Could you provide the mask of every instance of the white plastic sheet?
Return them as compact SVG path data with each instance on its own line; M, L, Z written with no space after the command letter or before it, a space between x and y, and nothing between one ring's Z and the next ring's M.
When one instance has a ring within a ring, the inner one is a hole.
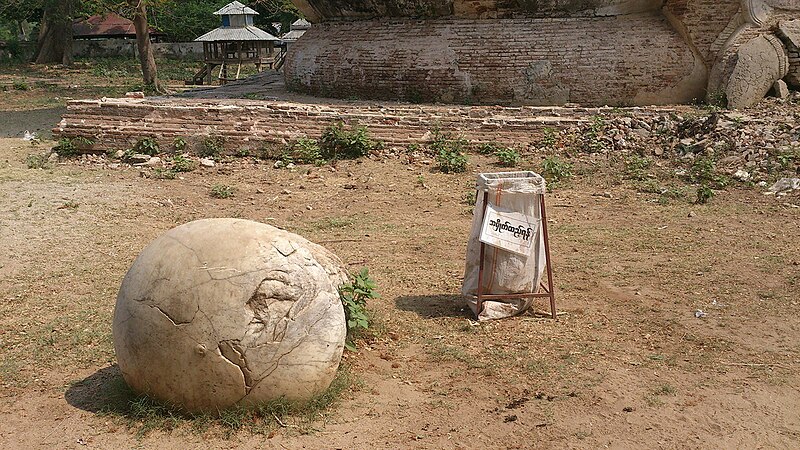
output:
M474 211L470 237L467 249L465 273L461 294L468 298L468 304L480 320L500 319L523 313L531 306L533 299L495 300L486 300L482 302L482 311L478 311L476 298L478 286L480 259L480 237L483 220L483 196L484 189L488 190L488 203L499 210L521 213L541 222L541 199L546 191L545 180L539 175L533 172L507 172L503 173L479 174L477 189L477 199ZM532 238L533 242L526 254L518 254L496 247L486 245L484 258L483 295L490 295L526 293L536 292L542 278L546 262L542 227L538 225Z

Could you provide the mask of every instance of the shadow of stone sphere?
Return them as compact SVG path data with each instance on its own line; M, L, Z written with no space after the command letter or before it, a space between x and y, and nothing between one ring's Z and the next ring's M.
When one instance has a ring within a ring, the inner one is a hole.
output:
M99 370L90 376L71 385L65 392L65 399L67 403L82 410L94 413L109 412L126 413L130 400L137 396L125 383L118 365L114 364Z

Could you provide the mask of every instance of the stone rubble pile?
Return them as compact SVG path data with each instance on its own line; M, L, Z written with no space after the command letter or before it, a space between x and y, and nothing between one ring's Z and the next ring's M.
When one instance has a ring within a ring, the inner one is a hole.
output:
M719 110L692 110L652 116L629 115L625 113L602 116L602 125L591 123L563 130L560 136L575 136L578 147L599 149L618 154L636 153L640 155L671 159L676 162L689 164L697 158L706 157L715 159L718 170L741 181L770 182L780 175L791 176L800 174L800 93L794 93L790 101L766 100L757 107L742 112Z

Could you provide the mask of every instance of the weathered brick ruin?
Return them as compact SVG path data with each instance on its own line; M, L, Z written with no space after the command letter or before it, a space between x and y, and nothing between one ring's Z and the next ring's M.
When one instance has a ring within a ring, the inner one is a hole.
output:
M797 74L799 61L788 59L792 44L776 28L799 16L800 0L411 0L407 1L343 0L294 0L316 25L292 47L286 62L286 79L290 89L325 96L473 103L544 105L575 103L591 105L634 105L684 103L708 97L715 100L728 99L731 107L746 107L758 101L790 71Z
M317 24L292 46L285 67L287 85L301 92L348 99L381 99L504 106L444 106L385 103L320 101L281 93L265 101L231 100L249 96L219 89L180 99L72 101L55 135L69 138L84 136L97 142L96 150L125 149L143 137L151 137L168 146L174 137L224 136L230 149L255 148L270 142L290 142L305 136L318 137L326 126L340 120L367 126L374 137L393 145L426 141L435 127L461 135L473 141L497 141L524 145L535 141L543 126L559 127L594 114L589 110L573 107L534 108L538 105L657 105L686 103L705 98L716 101L726 100L731 108L749 107L763 98L772 89L785 94L787 86L800 87L800 0L408 0L400 1L350 0L294 0ZM269 97L270 75L262 73L247 92Z
M290 143L307 136L319 137L329 125L339 121L366 126L371 136L390 145L402 145L428 142L431 138L431 131L438 128L458 134L474 142L498 141L508 144L525 145L538 141L543 128L560 128L586 121L603 110L594 108L453 106L352 103L317 104L281 101L158 99L108 99L92 101L72 101L58 129L54 130L59 136L71 138L83 135L97 142L94 151L122 150L130 148L142 137L152 137L164 148L169 148L178 136L191 142L209 136L222 137L229 152L244 149L256 150L271 143ZM667 109L652 109L641 113L647 115L667 113Z

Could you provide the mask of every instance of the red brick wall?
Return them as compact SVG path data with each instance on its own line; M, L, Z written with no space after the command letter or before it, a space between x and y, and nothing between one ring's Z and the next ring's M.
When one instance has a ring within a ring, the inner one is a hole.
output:
M703 95L702 90L673 89L692 74L695 60L690 47L660 12L610 17L480 20L453 19L333 22L316 25L290 49L286 65L287 84L293 89L325 96L475 103L559 104L574 102L593 105L669 103L684 102Z

